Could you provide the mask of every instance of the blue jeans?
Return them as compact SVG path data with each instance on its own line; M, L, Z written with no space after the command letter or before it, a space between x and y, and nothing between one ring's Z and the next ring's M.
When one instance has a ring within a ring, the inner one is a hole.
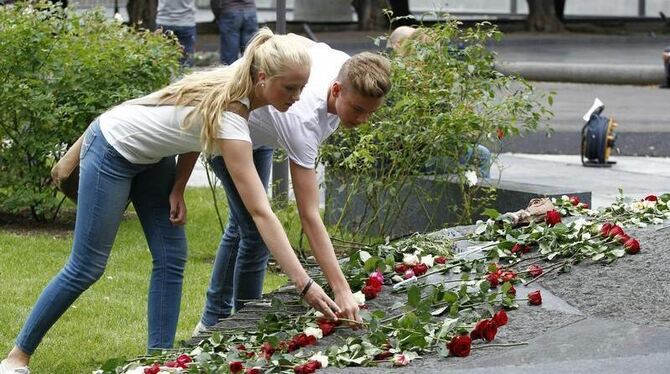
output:
M233 10L222 13L218 19L218 25L220 37L220 61L224 64L229 65L238 59L239 53L243 53L245 48L249 41L258 30L256 9L247 9L243 10Z
M252 218L246 209L237 191L221 157L216 157L209 161L212 169L222 183L225 190L228 203L228 222L216 255L212 275L207 293L205 308L201 320L204 325L209 326L215 325L219 319L225 318L231 315L233 309L238 310L243 307L245 300L262 298L263 285L268 259L270 254L258 231ZM268 147L262 147L254 151L254 162L260 178L264 186L268 185L272 162L272 149Z
M195 50L196 34L196 26L182 26L162 25L158 25L159 28L162 28L164 32L171 31L177 38L183 49L183 55L180 61L181 66L189 67L193 66L193 58Z
M134 164L129 162L104 139L97 120L87 130L81 152L79 190L72 253L62 269L50 282L39 297L17 338L16 345L24 352L32 355L45 334L78 297L102 276L117 232L129 199L132 201L144 231L153 260L153 264L148 297L148 347L153 350L173 347L181 299L183 272L187 256L187 246L184 226L173 226L169 220L169 197L175 177L176 165L174 157L167 157L154 164Z

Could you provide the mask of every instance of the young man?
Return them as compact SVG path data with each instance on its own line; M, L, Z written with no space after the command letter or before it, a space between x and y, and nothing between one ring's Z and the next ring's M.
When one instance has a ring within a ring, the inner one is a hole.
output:
M293 187L303 229L307 236L314 255L334 293L334 299L341 311L339 317L360 322L358 305L340 268L327 231L319 212L318 186L315 168L318 146L336 130L339 124L345 128L353 128L365 122L383 104L384 98L390 89L390 62L382 56L366 52L351 57L322 43L317 43L296 35L296 42L304 43L308 48L312 63L309 81L302 91L298 102L286 104L291 107L283 113L269 107L258 108L251 113L249 123L251 137L254 145L254 159L261 181L267 186L270 172L273 147L282 147L288 154ZM194 332L196 334L213 325L220 319L230 316L233 309L238 310L244 305L244 300L260 298L269 254L220 157L211 161L212 168L225 187L229 208L229 222L218 249L203 315ZM294 87L285 87L288 91Z

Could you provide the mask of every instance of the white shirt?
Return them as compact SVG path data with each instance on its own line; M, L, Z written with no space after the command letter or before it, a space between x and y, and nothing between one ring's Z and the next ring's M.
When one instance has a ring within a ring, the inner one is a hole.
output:
M265 106L252 111L249 118L250 136L255 149L266 144L275 148L280 147L286 150L289 158L298 165L307 168L315 168L319 145L338 128L339 118L335 115L327 113L327 99L330 86L335 79L341 67L349 57L346 53L331 48L323 43L318 43L308 48L311 59L311 68L309 80L302 92L299 100L291 106L287 112L280 112L271 106Z
M127 104L123 104L110 109L99 117L101 132L109 144L131 163L140 164L148 164L157 162L164 157L191 152L200 152L203 148L200 139L202 124L198 122L193 124L189 129L182 129L181 124L186 116L195 108L191 106L151 106ZM233 112L223 112L216 135L216 139L225 139L240 140L251 142L247 122L244 118ZM246 99L241 102L248 107L250 101Z

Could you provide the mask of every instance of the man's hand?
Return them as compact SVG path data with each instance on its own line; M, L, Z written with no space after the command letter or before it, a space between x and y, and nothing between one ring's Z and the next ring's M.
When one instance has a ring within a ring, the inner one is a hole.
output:
M351 321L362 322L362 319L359 314L359 306L353 296L351 290L347 288L347 289L335 293L335 303L339 306L340 310L338 317L349 320L351 320L346 322L355 330L359 328L360 324Z

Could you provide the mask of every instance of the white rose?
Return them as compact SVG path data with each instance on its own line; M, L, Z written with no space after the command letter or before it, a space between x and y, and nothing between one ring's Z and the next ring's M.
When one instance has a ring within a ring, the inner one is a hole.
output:
M431 255L421 256L421 260L420 262L425 264L430 268L434 266L434 257Z
M365 295L361 292L363 291L359 291L355 293L353 293L353 296L358 305L364 305L366 300L365 297Z
M308 336L313 336L318 339L324 338L323 337L323 332L320 328L316 327L309 327L309 326L305 328L303 332Z
M328 357L322 354L320 350L319 352L318 352L309 358L309 360L313 360L318 361L321 363L321 367L324 368L328 366L329 362Z
M472 186L476 185L478 180L476 171L470 170L464 174L464 175L466 179L469 186Z
M419 263L419 260L417 256L413 254L404 254L403 258L403 262L404 264L409 266L413 266Z

